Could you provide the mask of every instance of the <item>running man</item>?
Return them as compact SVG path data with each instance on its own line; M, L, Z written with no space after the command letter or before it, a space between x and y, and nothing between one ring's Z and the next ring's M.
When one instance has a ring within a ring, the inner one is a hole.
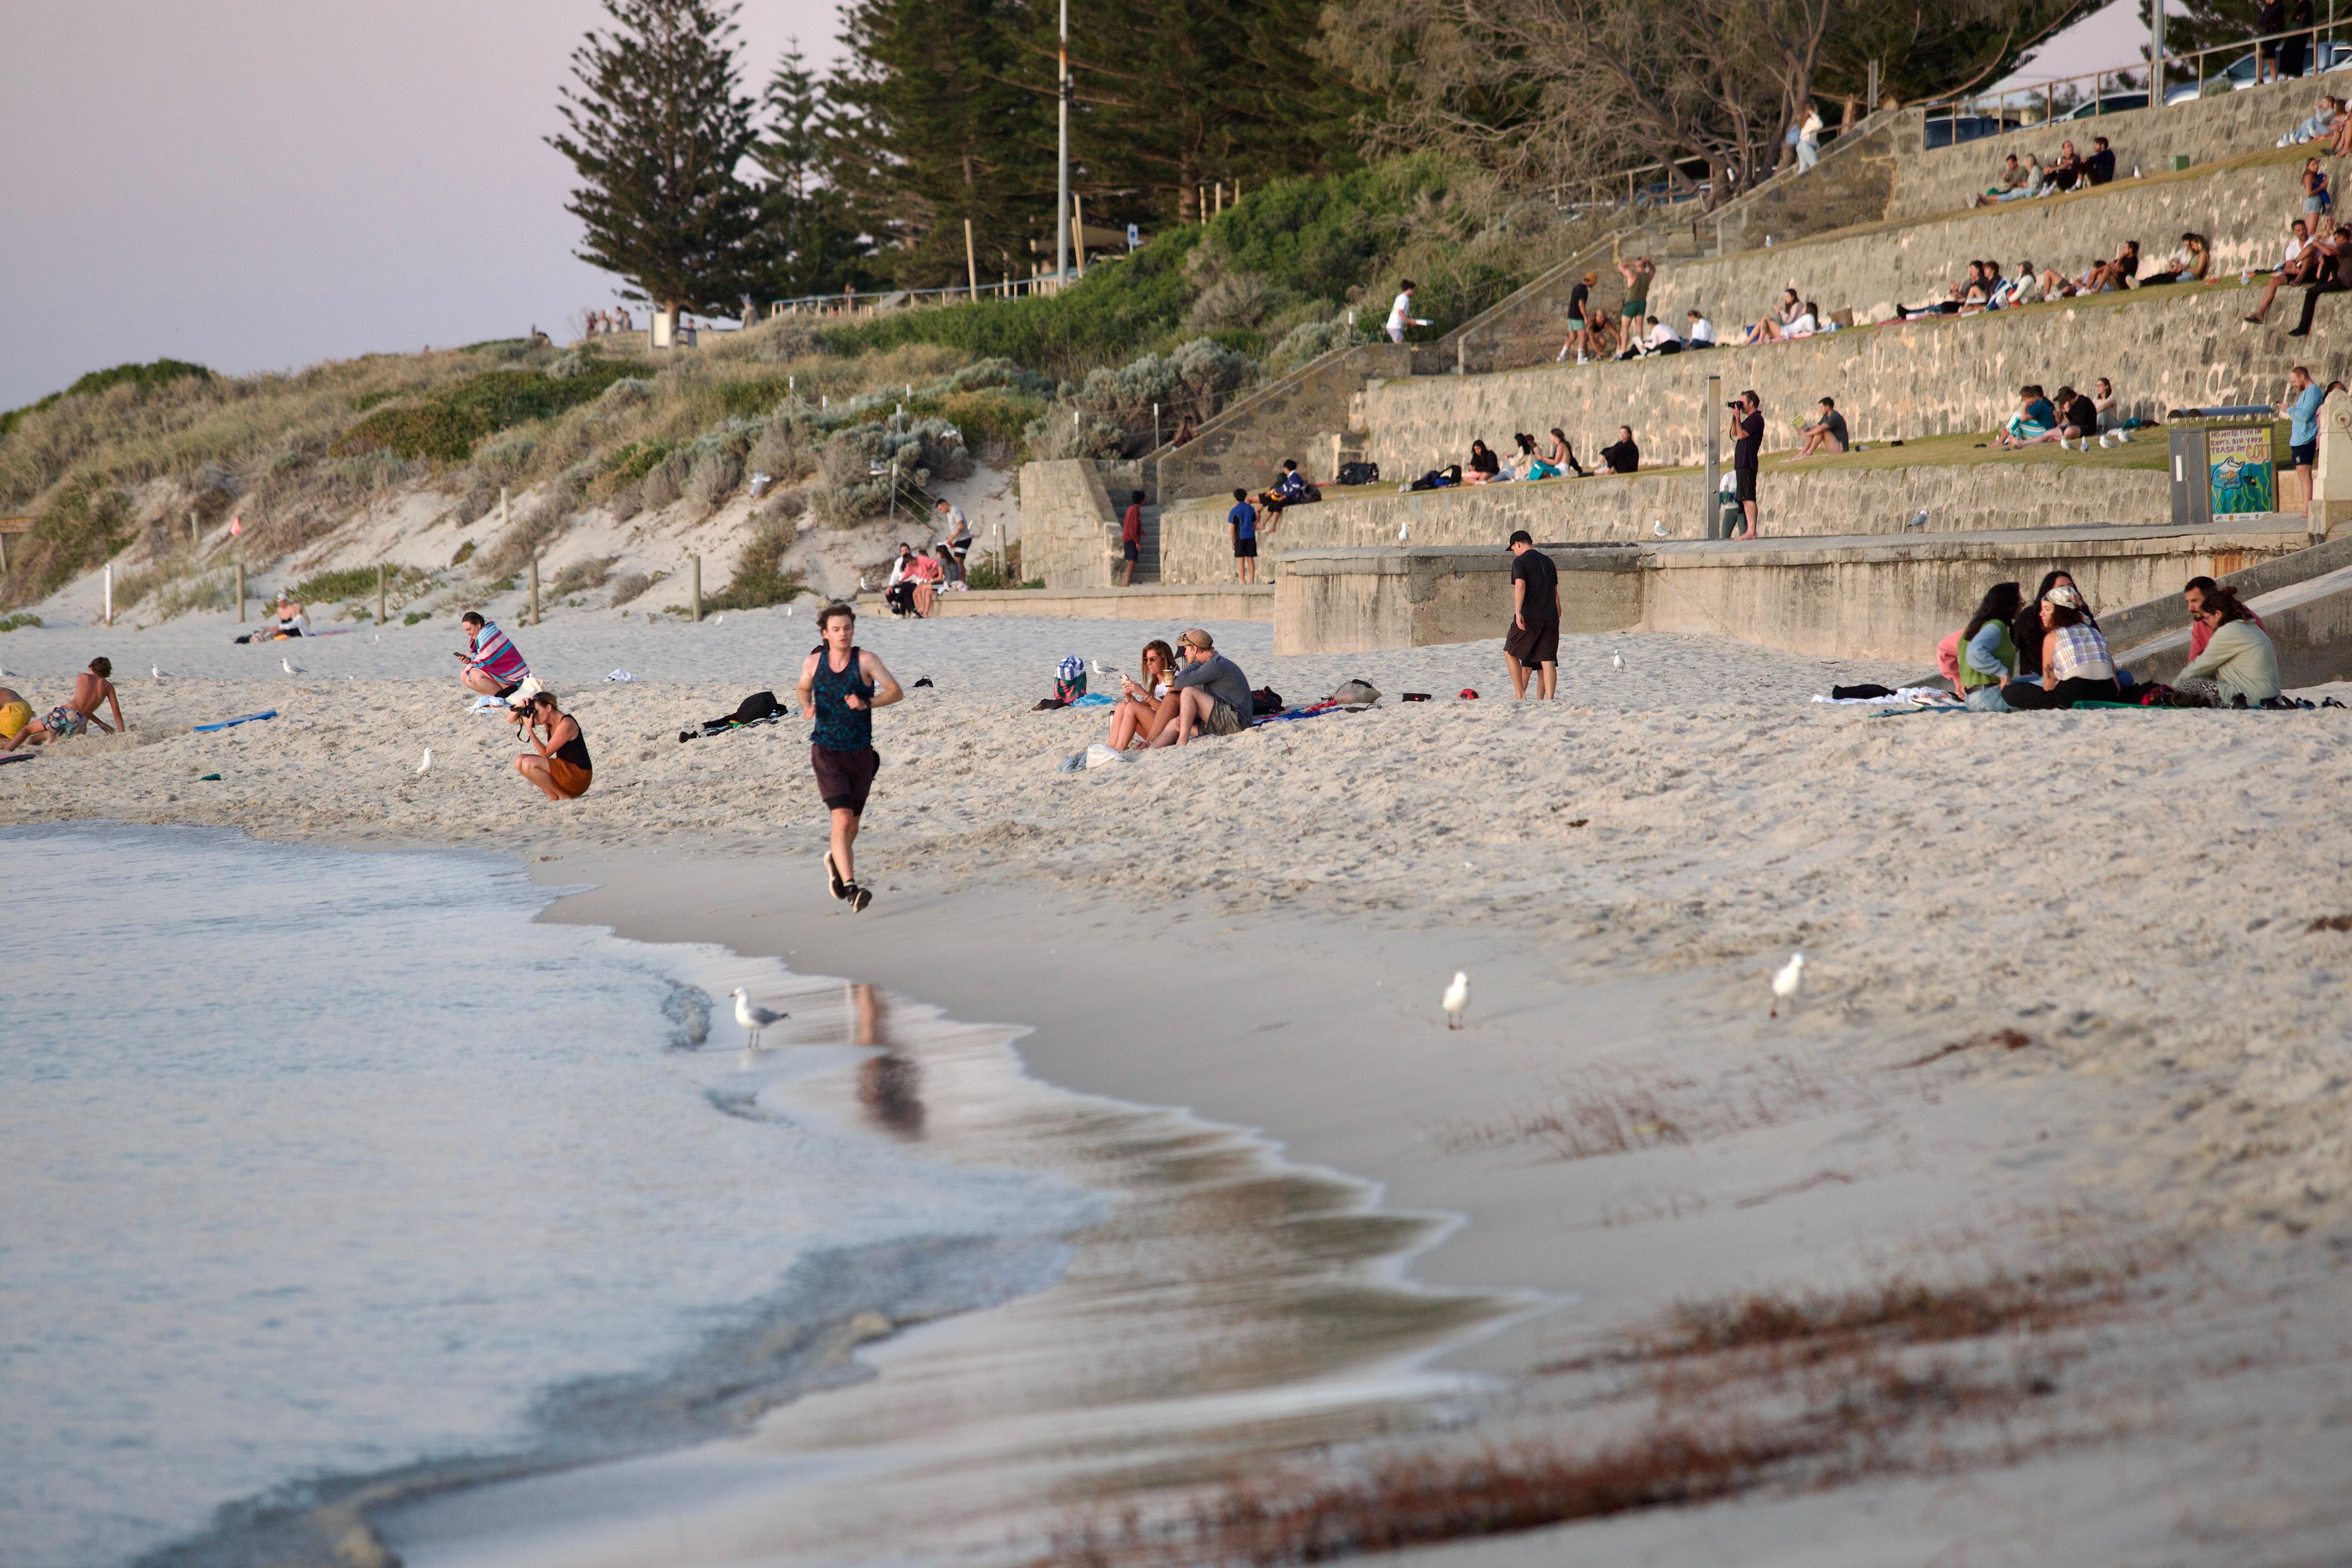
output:
M905 693L879 658L854 646L855 615L849 605L835 603L820 612L819 627L824 643L806 658L796 687L803 719L814 721L811 758L822 798L831 816L831 846L825 859L829 889L835 898L849 902L854 912L865 910L872 894L856 882L853 849L864 809L879 763L872 744L872 710L899 701Z

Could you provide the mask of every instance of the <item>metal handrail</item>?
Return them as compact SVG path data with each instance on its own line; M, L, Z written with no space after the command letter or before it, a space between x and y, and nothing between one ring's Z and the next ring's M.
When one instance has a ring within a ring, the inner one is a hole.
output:
M2315 52L2337 47L2338 21L2332 12L2326 22L2165 55L2158 60L2056 79L2030 87L1959 96L1922 105L1928 124L1940 119L1956 123L1964 115L1978 116L1990 105L1997 118L2006 120L2008 106L2021 99L2029 108L2038 98L2043 106L2043 125L2057 120L2059 89L2086 82L2093 84L2086 100L2093 107L2092 119L2101 118L2110 85L2147 93L2151 108L2165 108L2171 67L2193 68L2199 97L2205 89L2207 57L2217 54L2235 54L2266 44L2298 37L2309 38ZM2303 73L2315 78L2347 67L2321 65L2322 54ZM2070 110L2084 100L2076 94L2067 103Z

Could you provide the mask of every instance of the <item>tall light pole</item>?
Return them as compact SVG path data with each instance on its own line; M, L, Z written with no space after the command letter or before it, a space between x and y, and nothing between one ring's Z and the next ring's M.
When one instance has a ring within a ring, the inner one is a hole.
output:
M1066 285L1068 269L1070 193L1068 122L1072 84L1067 65L1067 22L1068 0L1061 0L1059 10L1059 45L1057 90L1059 131L1056 228L1057 290Z

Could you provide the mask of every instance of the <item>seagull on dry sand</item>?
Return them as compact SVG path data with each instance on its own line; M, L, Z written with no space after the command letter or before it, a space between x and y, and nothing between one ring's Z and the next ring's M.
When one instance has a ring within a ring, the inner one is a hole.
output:
M1622 672L1625 667L1621 653L1612 651L1612 668L1616 670Z
M152 679L160 681L169 678L170 672L162 671L159 666L151 664L151 672Z
M286 673L292 675L307 673L307 669L293 666L289 659L281 658L281 665Z
M786 1014L754 1005L750 1002L747 991L739 985L731 994L735 1002L734 1015L737 1022L749 1032L749 1048L757 1048L760 1032L765 1027L787 1017Z
M1442 1005L1447 1016L1449 1030L1462 1027L1462 1019L1469 1003L1470 983L1465 972L1457 972L1443 994Z
M429 771L432 764L433 755L431 749L427 746L425 750L415 771L418 775L422 775Z
M1772 977L1771 987L1775 1000L1769 1016L1776 1017L1780 1002L1792 1000L1801 990L1805 959L1802 952L1796 952Z

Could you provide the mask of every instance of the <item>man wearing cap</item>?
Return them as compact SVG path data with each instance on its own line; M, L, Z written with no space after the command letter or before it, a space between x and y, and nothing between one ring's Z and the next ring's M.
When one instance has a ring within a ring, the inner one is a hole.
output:
M1179 695L1179 712L1152 742L1153 746L1182 745L1198 734L1232 735L1248 728L1253 713L1252 693L1243 671L1230 660L1214 651L1213 637L1202 628L1185 630L1179 638L1180 658L1184 666L1170 681Z
M1534 548L1531 533L1523 530L1513 532L1509 543L1514 614L1503 645L1507 668L1517 699L1525 700L1530 669L1536 673L1538 699L1550 700L1556 696L1557 659L1559 627L1557 566L1547 554Z

